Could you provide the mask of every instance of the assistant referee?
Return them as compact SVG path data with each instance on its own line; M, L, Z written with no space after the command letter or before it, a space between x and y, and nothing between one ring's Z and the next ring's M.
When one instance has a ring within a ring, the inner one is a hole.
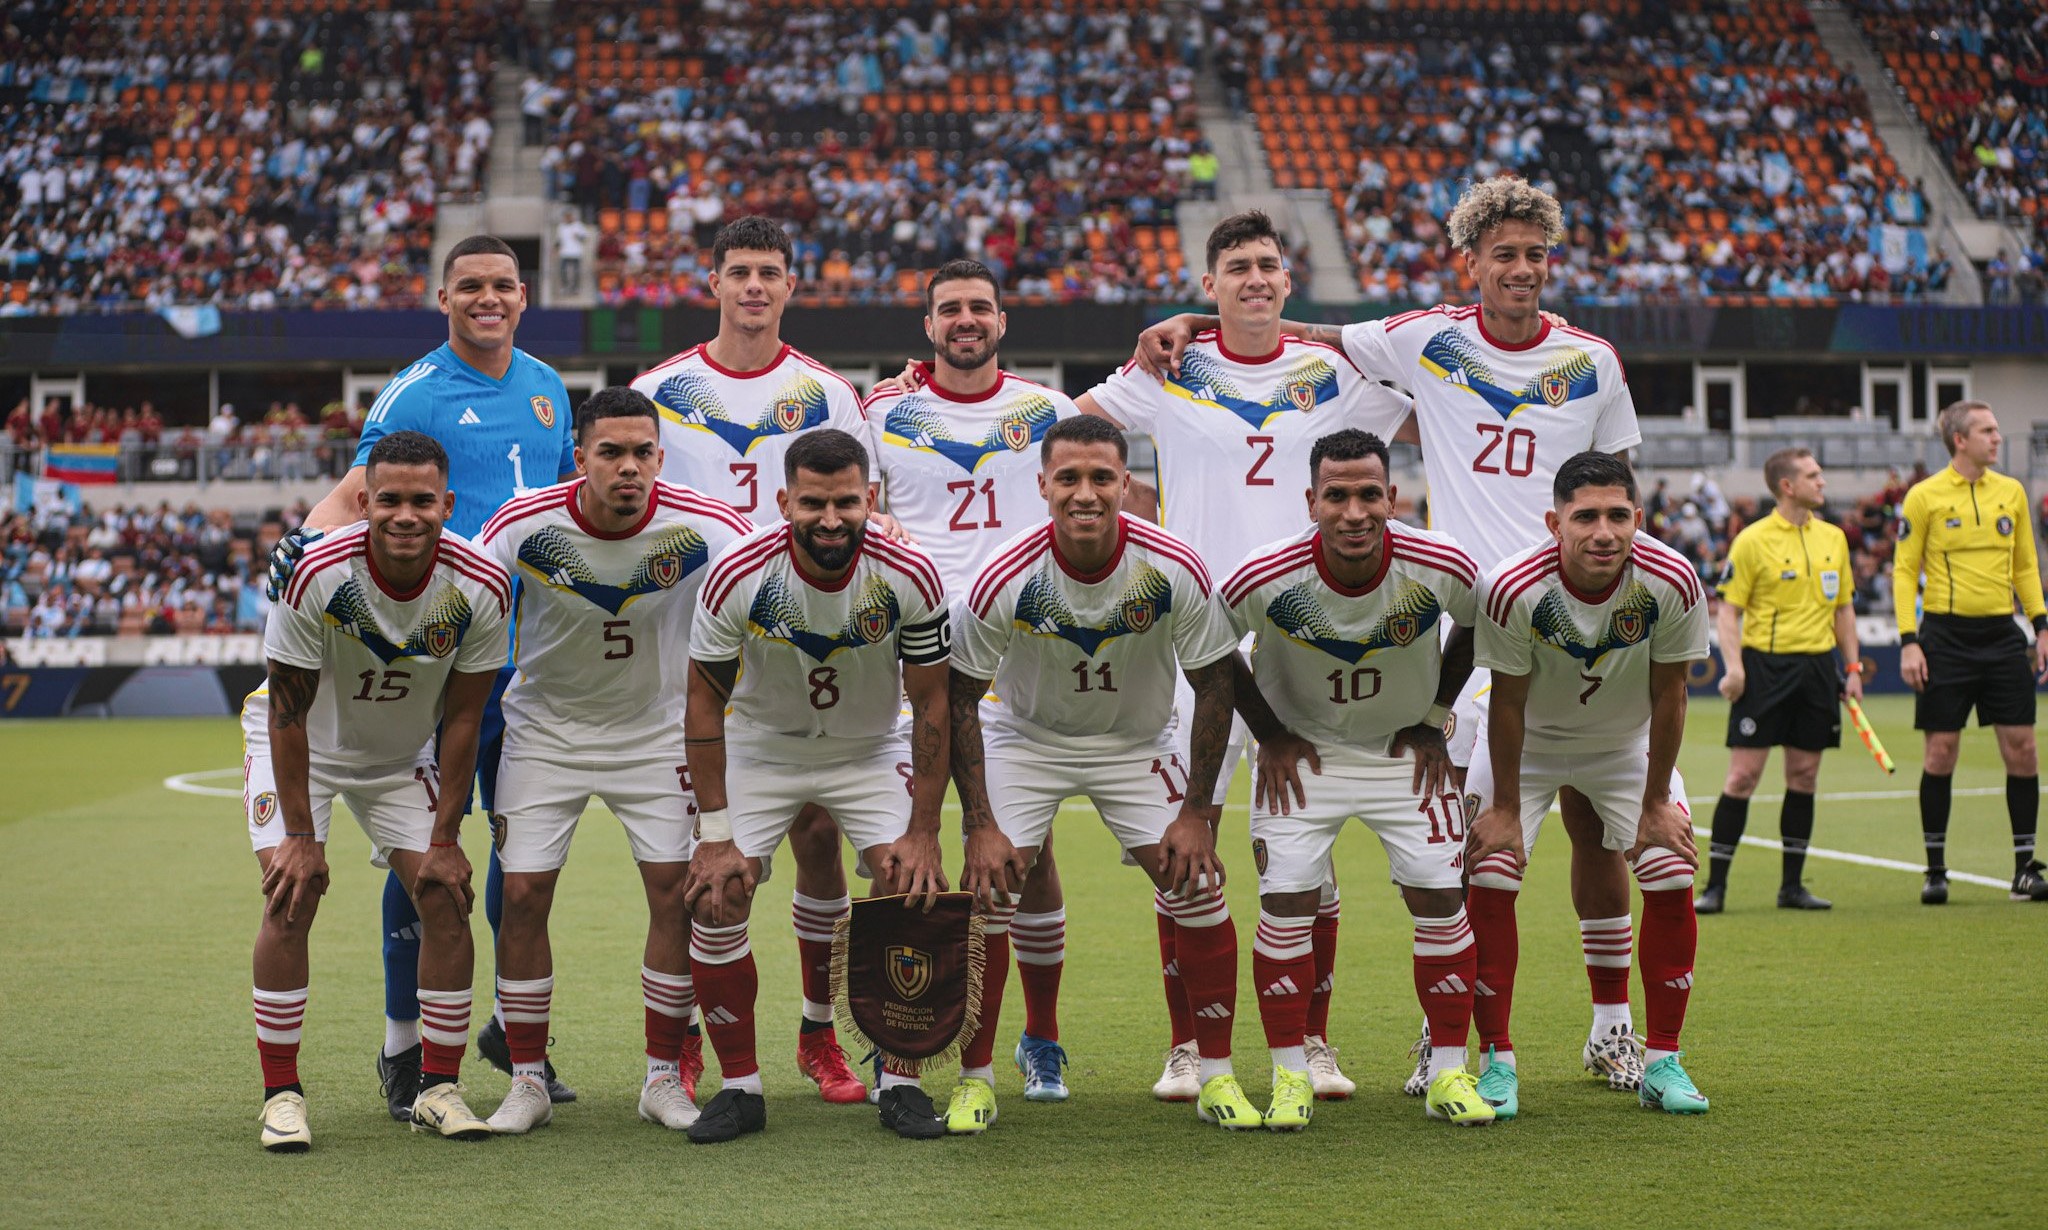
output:
M1941 410L1937 427L1952 458L1951 465L1910 488L1903 504L1894 567L1894 596L1902 641L1901 676L1916 692L1915 727L1925 733L1925 756L1919 794L1928 867L1921 897L1924 904L1945 904L1949 890L1944 853L1960 732L1974 707L1981 725L1993 725L2006 771L2006 799L2013 837L2015 872L2011 890L2014 900L2048 900L2043 864L2034 858L2039 799L2035 731L2035 685L2048 677L2048 609L2044 604L2027 494L2019 481L1993 471L2003 440L1992 407L1980 401L1960 401ZM2034 630L2031 645L2012 618L2015 596ZM1924 613L1915 624L1915 592Z
M1825 478L1810 449L1790 448L1770 455L1763 472L1777 508L1736 536L1718 591L1722 600L1716 614L1717 639L1725 666L1719 689L1731 702L1726 743L1731 750L1729 770L1712 819L1709 882L1694 902L1696 914L1722 912L1729 869L1747 822L1748 807L1773 746L1783 746L1786 790L1780 816L1782 878L1776 904L1783 909L1826 910L1832 905L1803 886L1802 873L1814 823L1814 794L1822 751L1840 746L1840 695L1861 696L1860 655L1853 613L1849 549L1844 531L1814 515L1823 505Z

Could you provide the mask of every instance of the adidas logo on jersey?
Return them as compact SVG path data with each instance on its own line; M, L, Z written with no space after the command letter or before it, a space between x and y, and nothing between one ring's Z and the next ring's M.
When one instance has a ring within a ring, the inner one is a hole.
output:
M458 421L459 425L475 425L481 423L481 419L472 407L466 407Z
M1453 974L1440 980L1430 987L1430 993L1441 995L1457 995L1465 993L1469 989L1460 976Z
M740 1018L722 1005L706 1010L703 1014L704 1021L708 1024L723 1026L737 1024Z
M1693 984L1693 973L1689 971L1677 978L1664 981L1663 985L1673 989L1684 990L1690 990Z
M1263 997L1270 997L1297 994L1299 989L1289 976L1284 976L1261 992Z
M1232 1015L1231 1009L1220 1003L1212 1003L1196 1011L1196 1015L1207 1019L1218 1020L1229 1019Z

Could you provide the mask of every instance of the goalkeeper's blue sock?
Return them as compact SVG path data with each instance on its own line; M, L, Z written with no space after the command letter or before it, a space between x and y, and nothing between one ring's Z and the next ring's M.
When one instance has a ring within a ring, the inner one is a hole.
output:
M386 1003L385 1014L390 1021L416 1022L420 1014L417 995L420 921L412 901L395 872L387 875L381 906Z

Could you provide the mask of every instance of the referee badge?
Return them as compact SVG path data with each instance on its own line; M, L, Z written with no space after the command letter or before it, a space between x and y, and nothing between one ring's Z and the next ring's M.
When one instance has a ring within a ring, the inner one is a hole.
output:
M543 428L552 429L556 422L555 410L551 399L545 396L536 395L529 398L532 409Z
M2009 516L2000 516L1996 521L1996 530L2000 536L2010 536L2014 528L2014 520Z
M1829 569L1821 571L1819 575L1823 596L1831 601L1837 597L1839 590L1840 574L1839 570Z

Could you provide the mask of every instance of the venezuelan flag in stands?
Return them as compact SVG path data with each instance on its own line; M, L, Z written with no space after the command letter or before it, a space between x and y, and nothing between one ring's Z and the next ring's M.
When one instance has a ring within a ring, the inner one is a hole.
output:
M79 484L115 484L119 478L119 444L52 444L46 450L43 477L50 480Z

